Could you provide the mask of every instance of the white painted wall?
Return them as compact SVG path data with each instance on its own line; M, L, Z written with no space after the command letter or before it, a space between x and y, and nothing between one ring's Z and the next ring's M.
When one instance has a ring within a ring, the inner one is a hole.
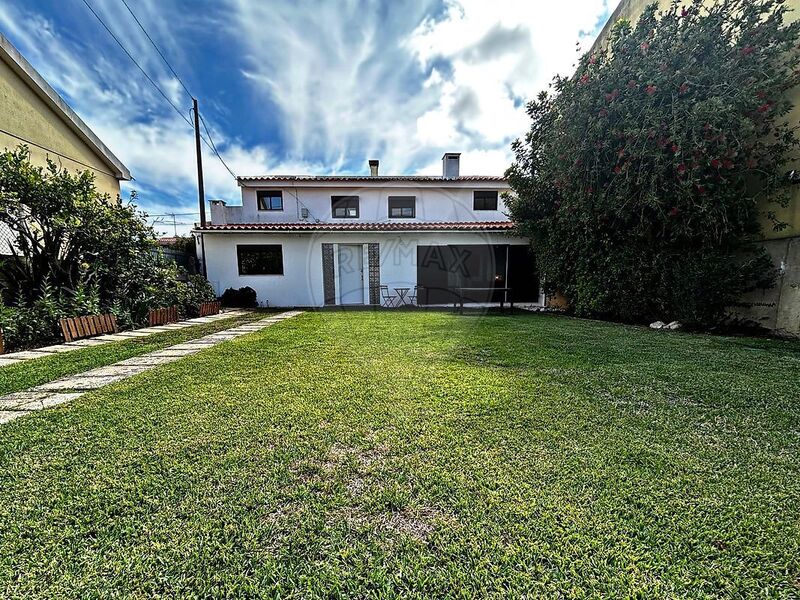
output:
M223 232L207 233L203 235L207 260L207 277L219 295L228 287L250 286L257 291L259 301L274 306L303 306L318 307L324 305L321 243L346 244L380 243L381 283L393 289L397 287L412 287L416 284L417 272L416 261L418 245L481 244L504 244L527 245L526 240L500 233L448 232L370 233L365 232L283 233L267 233L263 232L243 233ZM283 248L284 275L239 276L236 246L240 244L281 244ZM368 262L364 255L365 287L368 287Z
M506 184L493 182L467 182L456 181L441 184L409 185L403 182L384 182L357 187L325 186L311 187L274 184L250 185L242 187L242 206L228 206L212 203L211 216L212 224L302 222L302 208L308 208L310 221L345 223L364 222L395 222L402 223L415 222L504 221L508 220L503 199L499 196L498 211L473 211L473 192L477 190L497 190L500 196L509 189ZM331 212L331 195L359 195L359 219L333 219ZM412 219L388 218L388 196L416 196L416 217ZM259 211L257 207L257 192L259 190L282 190L284 211Z

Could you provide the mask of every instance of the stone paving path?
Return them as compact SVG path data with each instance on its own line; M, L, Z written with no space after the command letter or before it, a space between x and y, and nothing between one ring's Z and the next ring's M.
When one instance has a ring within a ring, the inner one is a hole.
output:
M19 363L25 361L60 353L68 352L88 347L107 344L113 342L142 337L146 337L155 333L185 328L197 325L212 323L220 320L244 315L248 311L234 310L214 315L190 319L169 324L98 336L91 338L24 351L0 355L0 367Z
M55 406L75 399L88 392L141 373L161 365L173 362L226 341L261 330L276 323L302 314L303 311L286 311L255 322L248 323L166 348L120 361L114 364L93 369L84 373L70 376L37 386L28 390L17 392L0 397L0 424L12 420L29 412Z

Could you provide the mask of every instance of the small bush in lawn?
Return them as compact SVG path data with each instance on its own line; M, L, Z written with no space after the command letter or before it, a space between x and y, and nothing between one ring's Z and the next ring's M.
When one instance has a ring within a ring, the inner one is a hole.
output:
M257 292L252 288L247 286L238 289L232 288L226 289L220 298L222 306L234 308L254 308L258 306L257 297Z

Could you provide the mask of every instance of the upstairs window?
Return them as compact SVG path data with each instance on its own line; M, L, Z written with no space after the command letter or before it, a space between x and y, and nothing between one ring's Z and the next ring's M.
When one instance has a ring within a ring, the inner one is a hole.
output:
M239 275L283 275L282 245L237 245L237 254Z
M359 218L359 196L332 196L332 216L335 218Z
M415 218L415 196L388 196L388 209L390 218Z
M282 191L278 190L259 190L257 192L258 210L263 211L283 211L283 204Z
M479 211L496 211L498 208L498 191L495 190L491 191L474 191L474 210Z

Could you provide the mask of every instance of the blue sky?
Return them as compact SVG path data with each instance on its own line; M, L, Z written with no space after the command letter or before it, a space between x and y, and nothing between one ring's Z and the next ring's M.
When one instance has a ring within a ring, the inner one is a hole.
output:
M221 153L236 174L367 173L367 159L380 158L382 174L439 173L442 152L461 151L463 174L500 174L511 161L510 143L527 129L524 102L546 86L554 74L569 72L576 58L576 42L587 48L619 0L253 0L128 0L129 5L195 96ZM196 177L192 131L109 36L81 0L0 0L0 29L130 169L136 180L124 186L124 193L137 189L140 207L152 214L196 212ZM188 118L191 101L119 0L87 0L141 65ZM224 167L204 148L207 197L239 202L239 189ZM188 224L198 217L186 213L177 219Z

